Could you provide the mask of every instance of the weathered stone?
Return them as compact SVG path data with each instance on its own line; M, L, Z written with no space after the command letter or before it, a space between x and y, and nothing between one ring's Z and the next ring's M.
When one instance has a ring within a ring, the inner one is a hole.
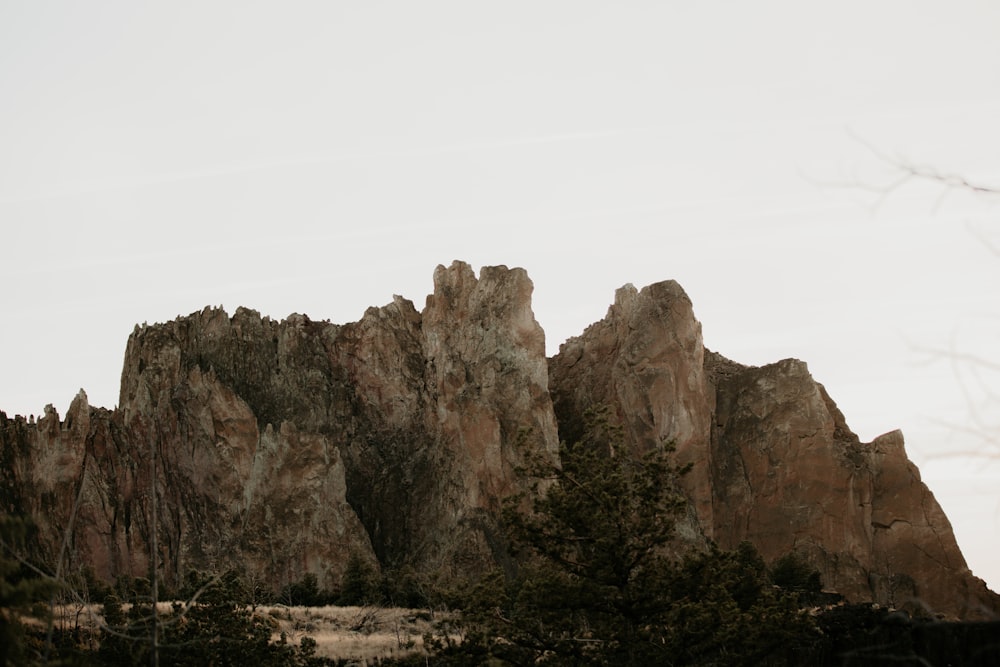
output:
M946 517L904 452L902 434L896 430L865 444L847 428L844 418L822 386L811 377L804 362L787 360L760 368L747 368L718 382L718 405L713 433L713 537L726 547L747 539L758 546L765 558L774 559L789 551L803 554L820 570L826 585L851 599L870 600L894 606L920 607L962 618L980 617L1000 611L995 596L984 595L984 586L970 575Z
M502 498L526 487L515 471L525 449L557 455L557 436L549 393L543 334L530 310L531 284L523 270L488 266L478 279L468 265L459 262L435 272L435 289L422 316L405 298L367 311L359 322L339 327L295 314L279 323L242 307L232 316L211 307L162 325L137 327L128 342L118 411L92 411L81 393L63 423L51 407L36 425L17 420L4 430L4 457L12 462L4 487L8 505L40 518L48 558L57 557L67 528L71 537L64 562L93 564L102 577L146 575L149 565L154 490L156 495L157 557L165 583L177 583L189 569L221 570L237 565L277 588L312 572L323 586L336 588L351 553L392 567L407 564L425 568L481 569L502 552L494 520Z
M154 526L158 575L170 586L192 569L223 570L236 567L276 589L312 572L323 587L337 588L351 554L389 568L403 566L473 575L505 555L495 516L504 498L530 487L518 470L527 452L555 459L559 434L568 441L580 437L588 409L607 407L637 453L673 442L678 460L693 467L678 483L692 503L678 530L687 545L755 543L768 560L796 550L820 570L826 585L852 599L915 607L968 619L998 614L998 598L969 573L946 518L907 456L897 431L862 444L802 361L786 360L760 368L742 366L703 348L700 326L685 292L673 281L619 289L606 317L545 360L544 336L531 311L532 284L523 270L485 266L478 277L468 264L438 266L423 313L401 296L343 327L296 314L278 322L241 307L232 316L212 307L161 325L137 327L128 341L117 410L92 409L81 391L62 420L50 405L38 422L0 415L0 498L4 511L33 516L39 528L41 557L64 573L89 564L104 578L148 575Z
M695 319L690 299L675 281L664 281L637 291L630 283L616 291L615 300L604 319L588 327L581 336L567 340L550 362L552 393L562 439L569 441L579 438L588 410L609 407L625 430L626 439L641 453L668 444L675 446L678 463L694 465L684 482L695 511L679 527L681 534L694 543L702 541L702 526L712 512L707 441L713 405L704 369L704 353L700 323Z
M531 310L532 284L524 270L484 266L478 281L469 265L456 261L448 268L439 265L434 275L435 293L428 297L423 316L423 350L427 365L426 382L433 410L426 414L429 429L435 434L442 460L447 460L450 473L435 495L444 504L444 515L457 518L443 524L434 539L440 541L457 529L461 541L476 545L482 535L489 544L493 539L490 518L499 508L499 500L526 487L515 471L527 449L556 458L558 449L558 437L549 391L544 335Z
M818 568L827 587L853 600L914 607L963 618L995 617L1000 611L1000 599L969 573L948 521L903 450L901 433L895 432L864 445L847 426L843 415L800 360L786 360L761 368L746 367L703 349L700 329L686 296L675 282L655 283L639 292L629 285L619 290L606 318L562 346L550 363L552 390L562 437L574 438L587 408L603 404L612 408L637 452L670 440L676 444L678 462L692 464L691 473L680 482L697 514L698 526L682 525L690 533L698 531L727 549L745 540L754 543L768 561L796 551Z

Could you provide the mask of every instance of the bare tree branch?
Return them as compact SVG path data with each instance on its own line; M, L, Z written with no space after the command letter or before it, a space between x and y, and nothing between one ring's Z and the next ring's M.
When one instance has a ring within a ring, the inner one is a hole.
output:
M999 384L993 374L1000 373L1000 361L961 350L953 339L948 349L914 348L924 356L923 363L929 364L947 360L969 411L967 420L961 424L935 420L955 432L973 435L990 446L984 451L951 451L940 456L962 455L994 461L1000 458L1000 425L994 418L1000 408L1000 394L995 390ZM934 207L938 208L949 193L959 191L990 197L1000 196L1000 184L990 184L974 180L960 174L944 171L938 168L917 163L903 155L888 153L848 128L850 137L866 148L877 160L890 168L894 178L885 185L875 185L859 181L839 185L879 194L876 209L893 193L912 181L929 182L941 186L941 193ZM981 230L967 223L967 230L993 254L1000 257L1000 247Z
M880 161L892 167L894 171L899 172L899 176L887 186L872 186L859 183L855 185L865 190L887 194L913 179L918 179L936 182L944 186L948 190L959 189L979 194L994 195L1000 195L1000 185L989 185L972 181L960 174L941 171L934 167L916 164L911 160L901 155L889 155L879 149L852 130L848 128L848 134L856 141L862 145Z

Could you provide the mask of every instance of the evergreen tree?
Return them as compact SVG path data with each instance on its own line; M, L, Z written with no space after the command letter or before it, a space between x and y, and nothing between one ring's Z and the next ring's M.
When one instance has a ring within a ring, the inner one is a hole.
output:
M730 553L715 548L681 557L674 542L676 521L688 505L677 489L677 480L688 471L670 463L671 447L663 447L642 458L634 457L624 444L620 432L598 416L578 443L561 447L560 465L534 460L526 471L539 481L534 499L516 498L506 507L504 524L522 565L513 578L497 573L481 581L461 616L462 642L439 638L439 660L449 663L645 665L650 664L786 664L795 638L810 637L810 620L797 609L796 599L771 585L765 563L749 543Z
M322 606L330 603L334 597L330 592L319 588L317 575L307 571L299 581L287 585L281 590L280 600L290 606Z
M754 546L745 541L732 551L724 551L712 544L707 552L690 555L674 570L666 595L672 602L664 618L664 643L668 646L672 664L696 665L711 664L736 665L789 665L802 664L798 656L818 638L813 618L800 609L796 593L773 586L763 560Z
M379 590L379 582L375 570L369 562L356 553L352 553L348 560L344 575L341 591L338 602L342 606L357 606L369 604L378 604L381 600L381 594Z
M774 584L786 590L808 594L817 594L821 592L822 588L819 572L813 568L801 557L794 553L789 553L776 560L771 569L771 579Z

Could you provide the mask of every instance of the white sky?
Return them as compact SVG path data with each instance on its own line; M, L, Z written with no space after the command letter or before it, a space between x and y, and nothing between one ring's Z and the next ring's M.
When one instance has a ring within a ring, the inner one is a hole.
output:
M864 440L901 427L910 454L947 512L973 571L1000 590L1000 373L953 360L961 353L1000 363L1000 303L1000 201L913 183L885 197L843 184L883 185L894 176L864 143L891 155L1000 186L1000 4L994 0L787 2L162 2L158 3L9 0L0 3L0 410L35 415L50 401L63 413L78 389L85 388L93 405L115 406L125 342L135 323L166 321L209 305L249 306L278 319L294 312L345 323L400 293L422 307L435 265L454 260L525 267L535 282L534 311L547 333L549 351L604 315L617 286L676 278L693 299L707 346L743 363L761 364L792 356L806 360Z

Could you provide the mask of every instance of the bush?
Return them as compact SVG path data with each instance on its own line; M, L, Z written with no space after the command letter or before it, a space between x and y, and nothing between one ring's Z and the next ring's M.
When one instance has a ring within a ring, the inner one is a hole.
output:
M822 589L820 573L809 565L803 558L794 553L789 553L775 561L771 569L771 580L773 584L788 591L812 594L820 593Z
M317 576L312 573L306 573L300 580L284 587L281 592L279 598L281 602L290 606L322 606L333 603L337 596L329 591L319 589Z

